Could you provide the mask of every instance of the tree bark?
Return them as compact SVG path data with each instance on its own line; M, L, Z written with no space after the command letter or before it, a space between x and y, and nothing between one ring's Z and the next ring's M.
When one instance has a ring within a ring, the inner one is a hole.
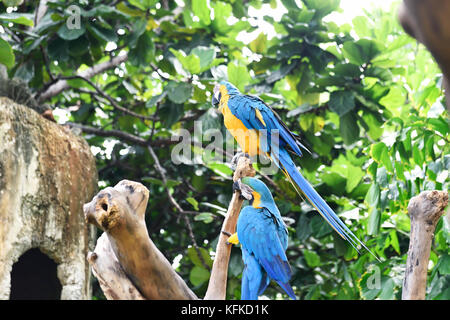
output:
M222 232L221 232L216 249L216 254L207 291L204 298L206 300L225 300L226 294L226 290L228 269L228 265L231 252L231 245L227 244L228 235ZM238 218L243 202L240 191L234 193L230 202L225 220L223 221L222 231L231 234L235 233ZM238 161L237 168L234 173L233 180L235 182L246 176L255 176L256 172L252 166L250 159L242 156Z
M95 225L105 231L113 251L125 273L133 284L146 299L154 300L159 299L175 300L198 299L195 295L187 286L183 280L173 269L169 262L153 243L149 237L145 223L144 217L149 195L149 190L139 183L122 179L114 188L108 187L98 193L90 203L85 204L84 209L86 221Z
M97 241L96 247L94 252L89 252L87 258L92 268L93 274L98 280L103 292L108 300L143 300L145 299L139 291L128 278L120 264L111 246L110 242L106 233L103 233Z
M182 279L173 269L168 261L152 242L147 232L144 217L149 195L148 189L139 183L122 179L114 188L106 188L98 193L91 202L84 205L85 218L87 222L95 225L106 232L99 238L94 252L90 252L87 257L105 295L109 299L197 299L194 293L190 290ZM220 233L210 279L205 299L225 300L228 269L231 247L227 242L228 236ZM241 196L241 191L236 191L233 195L227 214L222 226L222 230L230 234L235 232L238 216L240 212L243 200ZM256 173L249 158L240 157L233 178L233 182L238 182L242 177L255 175Z
M411 221L411 228L410 241L404 281L403 283L402 300L425 300L427 272L431 245L436 224L444 213L444 210L448 203L448 192L440 191L434 191L425 191L410 200L408 207L408 211Z
M94 76L114 67L118 66L120 63L125 62L128 58L128 54L123 54L118 56L117 56L108 61L95 65L92 67L82 71L77 74L79 76L83 78L89 79ZM59 94L64 90L69 88L70 86L67 80L61 79L48 87L43 93L41 93L37 99L39 103L41 103Z

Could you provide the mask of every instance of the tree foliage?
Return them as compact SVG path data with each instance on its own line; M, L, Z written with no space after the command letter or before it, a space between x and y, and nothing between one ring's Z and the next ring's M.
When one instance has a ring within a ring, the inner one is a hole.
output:
M202 0L168 1L140 0L119 1L99 0L68 1L47 1L48 10L38 24L33 24L38 1L27 1L7 10L5 4L0 4L0 62L8 67L8 76L25 80L37 98L60 79L66 79L70 87L49 100L60 123L67 120L81 126L97 160L101 187L113 185L124 178L144 183L150 191L147 219L150 236L199 297L204 296L220 226L231 196L231 170L228 165L205 157L207 141L198 132L213 128L224 130L221 117L211 108L211 92L217 80L228 79L244 92L258 95L273 107L312 152L297 161L303 173L356 235L381 258L380 264L365 252L360 255L340 238L306 202L301 200L280 172L266 179L283 216L290 218L290 242L287 254L293 269L292 285L300 299L399 299L409 240L408 200L424 190L448 190L449 151L448 122L441 89L442 75L427 50L405 34L397 22L395 6L389 13L376 10L354 18L350 23L339 25L328 19L330 14L339 10L339 0L268 1ZM437 227L430 258L428 299L449 299L449 225L442 218ZM239 299L242 264L239 248L233 248L230 264L227 299ZM182 128L191 133L191 156L174 163L172 155ZM73 77L77 73L121 55L128 55L125 61L90 78ZM165 186L146 145L152 145L168 179ZM256 9L285 7L280 20ZM274 284L264 293L270 298L284 298ZM72 3L79 11L79 28L69 28L68 20L76 24ZM182 214L169 201L165 187L183 208ZM275 37L258 28L260 24L271 25Z

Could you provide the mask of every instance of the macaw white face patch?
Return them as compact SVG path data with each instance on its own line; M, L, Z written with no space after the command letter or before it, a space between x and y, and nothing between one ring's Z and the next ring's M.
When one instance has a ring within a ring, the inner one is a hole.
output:
M220 86L218 83L214 88L213 90L213 94L214 98L218 101L220 101L220 94L221 94L220 90Z

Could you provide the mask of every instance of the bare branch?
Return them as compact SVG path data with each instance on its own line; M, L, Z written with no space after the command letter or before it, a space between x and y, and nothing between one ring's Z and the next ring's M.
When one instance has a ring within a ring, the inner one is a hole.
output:
M211 275L206 294L204 298L206 300L224 300L226 296L226 292L228 269L228 265L231 252L231 245L227 244L228 236L222 232L219 236L219 240L216 249L216 253L212 269ZM242 206L243 200L240 192L235 192L230 202L228 209L227 214L222 226L222 230L226 233L232 234L236 231L237 220ZM241 156L238 161L237 167L233 177L234 181L246 176L255 176L256 172L252 167L250 159Z
M88 69L79 72L76 76L89 79L96 75L105 71L112 68L116 67L120 64L128 59L128 54L126 53L115 57L108 61L95 65ZM51 85L42 93L35 99L40 103L47 100L60 93L64 90L69 88L70 86L66 79L60 79Z
M114 188L108 187L99 192L92 201L84 205L85 220L95 225L105 231L113 252L124 272L133 284L146 299L198 299L188 287L181 277L176 273L169 262L153 243L149 237L145 222L145 213L149 196L148 188L139 183L122 179ZM112 295L113 299L118 297ZM98 267L96 271L101 271Z
M431 245L436 225L440 218L444 214L444 210L448 203L448 191L435 191L425 191L410 200L408 207L408 213L411 219L411 233L404 281L402 295L402 300L424 300L426 291L427 274Z
M131 134L118 130L104 130L97 128L76 123L68 122L64 124L72 128L77 128L81 129L84 133L88 133L104 137L113 137L125 142L141 146L146 147L150 145L156 147L166 146L178 143L178 140L168 139L160 139L149 141L138 136Z
M155 168L159 173L163 181L164 186L166 190L167 195L171 203L182 215L188 229L188 232L191 239L193 245L201 262L205 269L209 270L209 266L206 263L199 249L199 247L195 239L189 219L185 212L175 199L170 192L169 188L167 186L167 182L166 171L162 167L156 154L151 146L147 146L147 147L150 154L154 160L155 164Z

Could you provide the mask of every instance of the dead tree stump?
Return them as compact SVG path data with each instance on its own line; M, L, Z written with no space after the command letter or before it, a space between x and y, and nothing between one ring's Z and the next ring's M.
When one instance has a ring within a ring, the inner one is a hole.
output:
M134 300L139 299L161 299L174 300L197 299L196 295L191 291L183 280L173 269L171 265L150 239L144 220L145 211L149 195L148 189L139 183L122 179L114 188L106 188L98 193L91 202L84 205L85 220L95 225L106 232L98 239L95 251L88 254L87 258L93 270L107 299L117 300L124 299ZM218 242L210 280L205 299L225 299L228 269L231 247L227 242L228 237L221 233ZM240 191L236 191L233 195L227 214L222 226L222 230L231 233L235 232L237 220L243 201ZM253 168L249 158L240 157L233 178L235 182L246 176L254 176L256 172Z
M410 200L408 207L408 211L411 221L410 241L406 266L405 276L403 284L402 300L425 300L427 271L431 245L436 225L440 218L444 214L444 210L448 203L448 193L443 191L438 191L425 191Z

